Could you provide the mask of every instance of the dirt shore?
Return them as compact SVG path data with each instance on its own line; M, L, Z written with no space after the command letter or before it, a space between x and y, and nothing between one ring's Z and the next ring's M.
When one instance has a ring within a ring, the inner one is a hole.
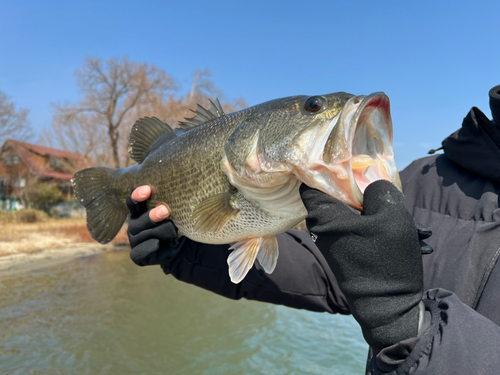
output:
M85 219L52 219L48 221L39 223L9 223L0 225L0 273L16 272L21 269L32 269L42 267L55 262L61 262L75 257L86 256L109 251L114 251L128 245L125 225L110 245L101 245L92 239L86 227Z

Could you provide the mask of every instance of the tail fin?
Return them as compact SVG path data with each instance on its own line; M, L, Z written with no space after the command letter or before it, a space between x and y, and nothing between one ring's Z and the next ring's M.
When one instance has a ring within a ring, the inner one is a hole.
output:
M116 169L102 168L90 168L79 171L75 174L72 180L75 196L80 204L86 208L87 214L87 227L92 237L97 241L103 244L110 242L117 234L121 228L127 216L128 212L125 201L121 201L117 195L112 190L113 173Z

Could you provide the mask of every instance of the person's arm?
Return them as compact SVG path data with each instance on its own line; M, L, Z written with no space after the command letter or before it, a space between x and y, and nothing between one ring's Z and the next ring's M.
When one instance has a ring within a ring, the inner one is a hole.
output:
M164 271L171 274L178 279L232 299L247 299L276 304L299 309L306 309L311 311L348 314L347 304L329 268L323 258L306 233L299 231L291 231L277 236L280 253L277 265L272 274L268 274L256 263L243 280L238 284L232 283L229 277L227 259L229 252L229 245L209 245L187 240L182 251L173 263L161 265Z
M186 238L177 239L177 230L172 221L168 220L169 208L162 205L148 211L144 202L149 198L151 191L149 186L143 186L134 190L127 200L131 215L129 223L128 233L132 249L130 255L132 260L140 266L160 264L165 274L170 274L178 279L232 299L247 299L277 304L299 309L322 312L349 314L349 309L333 275L324 258L312 241L308 233L294 230L278 236L280 254L276 268L272 274L268 274L256 263L242 282L235 284L230 281L227 261L229 245L211 245L199 243Z
M388 181L377 181L367 187L364 194L364 211L359 215L344 204L318 191L302 186L301 195L309 214L306 220L307 226L317 237L316 244L332 269L354 317L360 325L365 339L372 349L372 355L367 368L367 374L494 374L500 367L500 328L461 302L453 293L440 289L423 292L423 274L421 254L431 250L420 240L418 232L422 230L416 226L406 207L403 195Z
M424 293L423 300L427 313L431 315L430 326L416 337L409 338L384 349L376 356L372 357L367 367L367 374L377 375L381 374L400 375L404 374L421 375L473 375L498 374L500 370L500 327L472 309L461 301L454 293L443 289L432 289Z

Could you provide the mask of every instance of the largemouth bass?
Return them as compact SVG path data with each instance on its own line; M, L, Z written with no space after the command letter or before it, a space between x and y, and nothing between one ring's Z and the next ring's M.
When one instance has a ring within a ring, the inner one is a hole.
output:
M152 194L147 204L151 209L163 201L171 208L171 218L177 227L180 235L199 242L214 244L234 243L228 256L229 274L233 283L240 283L256 260L268 274L276 267L279 250L275 236L293 227L305 218L307 213L299 195L299 186L304 183L361 210L364 190L368 184L379 179L390 180L401 190L398 171L395 165L392 144L392 125L389 99L383 92L359 97L344 92L318 96L295 96L274 100L229 114L224 113L219 101L212 102L209 111L198 105L194 117L180 123L180 130L174 130L168 125L155 118L142 118L133 125L129 140L129 154L138 164L124 169L92 168L77 172L73 179L74 194L87 211L87 226L93 238L102 243L110 242L120 229L128 214L125 199L135 187L146 184L152 186Z

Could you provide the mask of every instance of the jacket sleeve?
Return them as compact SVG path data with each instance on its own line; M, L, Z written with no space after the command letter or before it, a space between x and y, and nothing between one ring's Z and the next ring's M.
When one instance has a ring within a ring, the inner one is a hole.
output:
M373 375L384 374L398 375L407 374L417 375L424 374L429 375L496 374L500 373L500 327L462 302L454 293L443 289L431 289L424 294L424 303L431 316L431 322L426 331L422 333L420 338L409 339L382 350L376 357L372 357L368 364L367 374ZM388 371L401 357L400 364L395 370Z
M266 274L257 262L241 283L235 285L229 280L227 258L229 253L227 245L209 245L187 240L182 251L171 263L162 265L164 272L172 275L179 280L192 284L231 299L239 299L243 298L276 304L299 309L306 309L310 311L349 314L349 310L343 295L340 291L334 275L307 232L292 230L277 236L280 253L276 268L272 274Z

